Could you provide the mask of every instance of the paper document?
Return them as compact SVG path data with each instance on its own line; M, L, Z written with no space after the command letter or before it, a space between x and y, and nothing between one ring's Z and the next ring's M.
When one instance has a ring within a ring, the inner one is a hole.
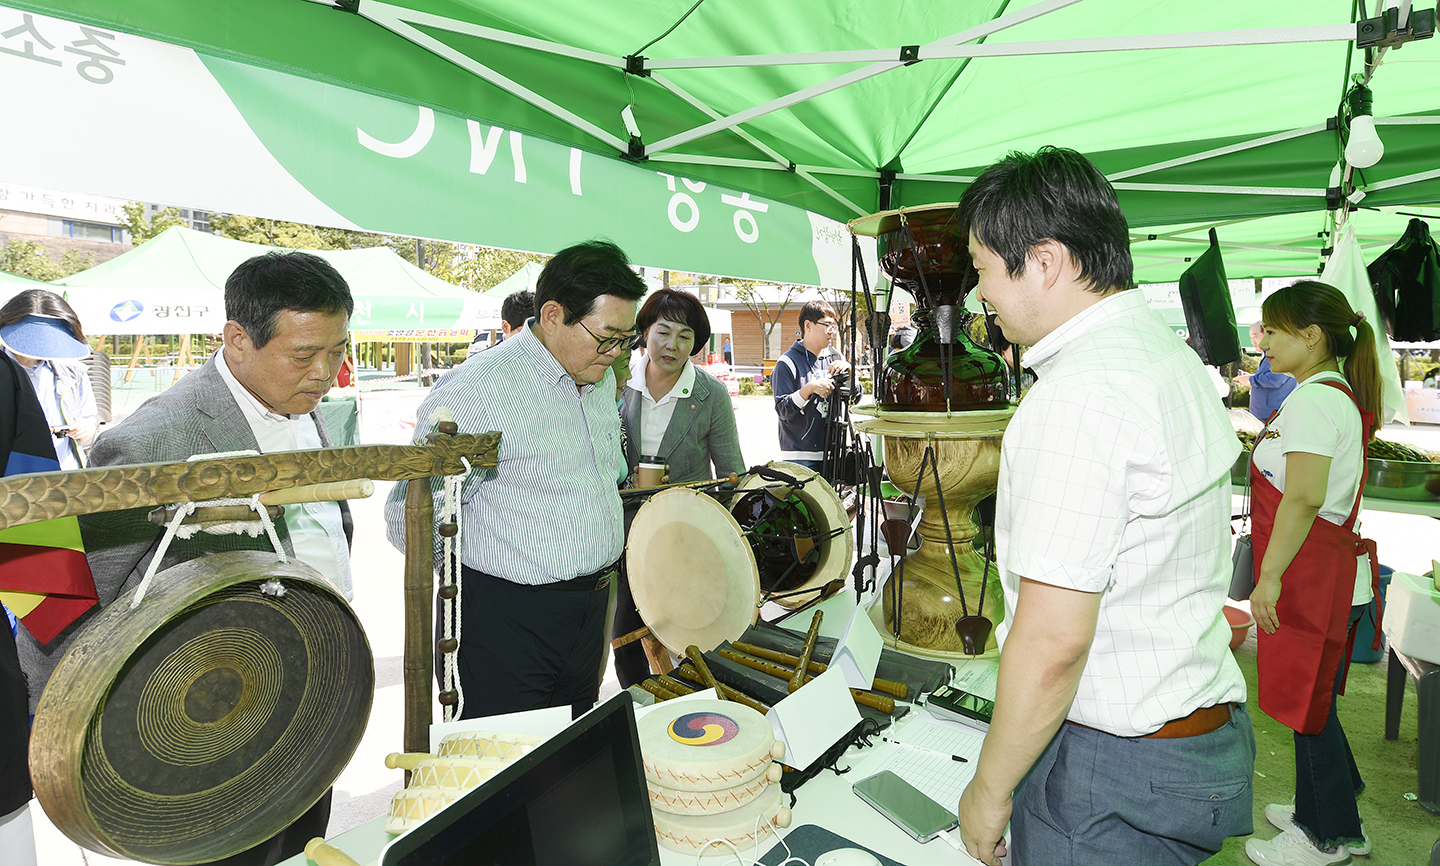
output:
M933 719L927 714L914 714L903 730L892 733L892 738L913 748L885 745L878 748L876 762L865 764L864 777L889 769L894 772L941 805L952 810L956 808L961 794L974 775L983 739L981 732L955 723ZM959 755L968 759L964 763L953 761L949 755ZM933 754L918 749L930 750Z

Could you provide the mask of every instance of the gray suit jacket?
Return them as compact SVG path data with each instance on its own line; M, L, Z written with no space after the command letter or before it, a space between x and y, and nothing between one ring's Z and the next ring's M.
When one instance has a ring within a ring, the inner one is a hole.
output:
M90 454L91 467L185 460L194 455L259 449L257 441L212 358L206 365L142 405L123 422L99 435ZM23 668L28 676L32 713L52 670L77 635L101 608L138 584L158 548L164 530L147 521L148 507L95 514L80 517L81 531L99 602L48 644L41 645L21 627L17 638ZM236 550L271 550L268 536L197 534L189 539L175 538L162 559L161 569L208 554ZM353 537L352 518L346 502L339 503L347 542ZM294 554L283 519L277 522L277 533L288 554ZM329 438L320 412L312 413L322 443L328 446Z
M725 385L712 376L697 368L692 394L679 399L660 444L658 458L669 465L669 478L672 483L689 482L745 472L746 468L739 444L733 408ZM621 419L626 436L626 465L633 469L639 461L641 436L641 407L644 399L639 391L627 387L622 396Z

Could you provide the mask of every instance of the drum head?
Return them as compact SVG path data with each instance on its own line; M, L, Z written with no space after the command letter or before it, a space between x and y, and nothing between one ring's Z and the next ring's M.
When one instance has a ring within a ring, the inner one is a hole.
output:
M806 482L797 495L806 506L815 523L816 532L822 537L838 529L844 528L843 534L819 543L820 559L811 577L793 591L800 594L773 600L784 607L797 607L815 600L815 594L803 590L818 589L833 580L846 577L850 573L854 560L854 542L853 529L843 503L832 487L812 469L792 463L773 460L768 466ZM747 475L741 481L735 497L730 503L732 508L746 492L765 487L778 488L784 485L766 480L757 475ZM776 489L776 494L783 493L783 489Z
M76 843L108 855L162 864L188 864L226 858L266 840L308 811L345 767L364 733L374 689L372 655L362 628L348 605L317 572L300 562L278 563L273 553L241 551L195 559L158 573L139 608L128 609L133 592L122 595L89 624L57 666L39 703L32 733L31 764L35 791L50 818ZM260 584L278 577L284 595L262 593Z
M633 521L627 543L627 571L632 595L642 619L665 648L682 656L691 644L707 652L727 640L738 639L758 617L759 579L754 556L737 522L725 507L707 495L677 487L654 495L639 509Z

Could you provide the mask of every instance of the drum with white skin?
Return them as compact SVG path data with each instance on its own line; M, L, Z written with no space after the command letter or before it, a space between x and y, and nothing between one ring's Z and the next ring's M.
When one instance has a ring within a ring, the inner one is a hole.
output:
M665 847L685 853L727 854L730 850L722 845L705 846L712 840L725 839L738 847L752 844L789 823L789 810L783 807L779 782L782 771L776 760L784 755L784 744L776 742L768 721L759 713L737 703L714 700L693 700L663 704L640 719L637 725L658 840Z

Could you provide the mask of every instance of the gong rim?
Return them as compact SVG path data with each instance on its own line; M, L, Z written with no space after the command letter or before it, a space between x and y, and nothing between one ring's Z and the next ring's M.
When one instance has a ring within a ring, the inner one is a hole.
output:
M678 487L653 495L636 513L625 550L630 591L643 621L664 647L682 656L692 644L707 652L726 640L736 640L758 619L760 591L759 575L754 555L737 521L724 506L708 495Z
M347 603L319 573L299 561L277 562L274 552L238 551L197 558L156 574L142 604L130 611L134 591L124 594L98 614L57 665L38 704L31 739L30 760L35 794L56 825L78 844L106 855L176 866L225 858L264 841L295 821L316 803L351 759L365 730L374 690L373 658L363 628ZM260 592L260 583L278 577L287 591L279 598Z

